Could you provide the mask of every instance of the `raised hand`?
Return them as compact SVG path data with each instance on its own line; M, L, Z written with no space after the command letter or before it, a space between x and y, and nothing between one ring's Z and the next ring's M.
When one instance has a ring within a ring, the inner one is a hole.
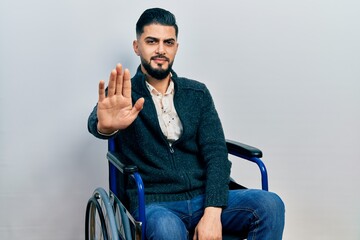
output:
M117 64L115 69L111 71L108 86L108 92L106 97L105 90L105 83L102 79L99 84L99 98L97 108L97 112L98 122L97 127L99 132L106 134L109 134L119 130L127 128L136 118L143 107L144 102L143 98L138 99L134 105L132 105L131 90L131 86L130 73L128 69L122 70L122 64Z

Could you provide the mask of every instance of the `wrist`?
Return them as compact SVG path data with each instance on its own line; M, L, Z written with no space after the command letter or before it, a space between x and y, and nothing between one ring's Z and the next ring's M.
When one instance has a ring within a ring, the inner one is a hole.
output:
M204 211L204 215L210 215L214 217L220 217L220 216L222 212L222 208L220 207L206 207Z
M111 136L117 133L118 131L119 130L107 129L102 128L99 126L99 122L97 125L97 132L102 135L105 136Z

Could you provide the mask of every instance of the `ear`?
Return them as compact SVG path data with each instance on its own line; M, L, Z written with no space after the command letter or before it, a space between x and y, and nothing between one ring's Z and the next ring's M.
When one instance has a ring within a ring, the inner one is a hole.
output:
M134 51L138 57L140 55L139 50L139 48L137 40L134 40L133 43L133 47Z

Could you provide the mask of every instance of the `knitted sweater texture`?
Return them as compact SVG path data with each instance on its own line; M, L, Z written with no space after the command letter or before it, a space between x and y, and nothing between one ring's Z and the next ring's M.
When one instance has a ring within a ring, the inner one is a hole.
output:
M145 101L143 108L134 122L127 128L118 132L115 137L119 144L119 154L122 160L126 163L138 166L139 172L142 177L145 187L146 203L156 202L188 200L200 194L205 194L205 207L212 206L225 207L227 203L229 178L231 164L227 157L227 150L223 130L211 96L205 85L199 82L177 76L175 72L172 72L172 78L175 87L174 104L183 126L183 132L180 138L170 146L163 134L160 127L154 103L145 83L145 76L139 68L136 74L132 79L132 94L133 104L139 98L144 97ZM97 109L96 105L88 120L88 129L94 136L104 139L109 138L97 133ZM128 192L131 208L137 203L136 190L131 187Z

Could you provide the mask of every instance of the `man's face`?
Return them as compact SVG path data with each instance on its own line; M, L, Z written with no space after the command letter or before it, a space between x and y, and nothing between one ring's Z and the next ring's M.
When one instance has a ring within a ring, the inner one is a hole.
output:
M175 28L171 26L166 26L158 24L152 24L144 27L144 32L134 41L133 45L135 53L139 56L141 60L142 70L147 73L152 77L159 80L166 78L169 74L177 51L178 45L176 37Z

